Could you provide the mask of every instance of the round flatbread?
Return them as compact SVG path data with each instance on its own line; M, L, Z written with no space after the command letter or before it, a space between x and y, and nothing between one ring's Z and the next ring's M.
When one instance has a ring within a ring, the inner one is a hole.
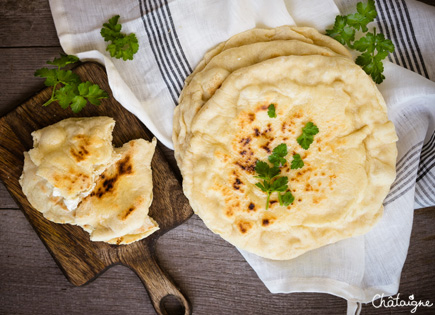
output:
M329 48L294 40L275 40L267 42L259 42L251 44L247 44L240 47L228 48L217 55L208 62L201 71L197 73L183 90L180 100L179 106L175 109L174 116L174 120L173 139L176 159L182 164L183 159L183 155L189 142L190 132L190 126L194 117L205 103L209 100L224 81L228 75L237 70L266 60L280 56L295 55L310 55L339 56Z
M238 47L258 42L265 42L277 40L299 40L299 41L329 48L336 53L344 56L351 57L350 53L345 47L335 40L318 32L316 29L308 27L300 27L284 25L279 27L269 29L257 28L251 29L233 36L226 41L221 43L206 53L203 59L199 63L192 73L186 80L185 84L187 85L193 77L205 67L211 59L222 52L227 49Z
M190 135L190 127L193 118L201 108L215 92L229 74L241 68L246 67L265 60L284 55L315 55L334 56L339 55L350 58L351 56L348 50L342 45L328 36L323 35L313 28L288 26L282 26L271 29L254 29L235 35L208 52L201 61L190 76L186 79L185 86L180 96L179 103L174 112L173 135L174 152L178 164L183 163L183 157Z
M183 176L183 187L193 209L210 229L237 247L270 259L290 259L318 247L367 232L380 218L383 210L382 203L395 177L396 145L397 138L393 124L388 120L385 102L373 82L360 67L347 57L311 55L278 57L239 69L228 76L221 86L194 117L191 126L192 136L188 142L180 168ZM255 185L259 182L255 168L257 161L267 162L272 150L281 144L286 144L289 152L280 175L288 177L288 186L295 199L289 206L279 205L277 192L271 193L270 208L266 211L266 194ZM319 131L306 151L297 141L305 125L310 122L317 126ZM299 169L291 169L290 164L295 154L299 154L305 165ZM273 103L276 109L276 118L270 118L267 107Z

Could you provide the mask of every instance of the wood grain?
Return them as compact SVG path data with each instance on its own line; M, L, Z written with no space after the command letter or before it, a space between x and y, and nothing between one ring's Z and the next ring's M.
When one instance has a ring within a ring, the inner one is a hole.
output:
M32 148L31 132L71 116L83 117L105 115L115 118L116 123L113 135L113 144L118 147L132 139L143 138L151 141L152 136L134 115L126 110L111 96L98 107L89 105L78 115L72 115L71 110L63 110L56 104L43 109L41 105L50 97L52 89L46 88L13 111L0 119L0 178L24 212L37 233L72 284L80 286L90 281L112 265L120 263L130 267L137 273L146 287L156 310L160 314L166 313L161 307L161 300L168 295L176 296L184 306L187 314L191 311L187 301L159 266L153 256L155 242L159 236L188 219L193 213L182 191L181 186L171 170L161 151L157 148L151 164L153 171L153 202L150 209L150 214L159 224L160 229L150 237L127 246L113 246L100 242L91 242L87 233L77 226L56 224L44 219L41 213L32 208L23 194L18 182L22 170L23 160L23 152ZM84 81L90 81L97 84L106 91L110 91L105 73L101 66L93 63L85 63L73 70Z

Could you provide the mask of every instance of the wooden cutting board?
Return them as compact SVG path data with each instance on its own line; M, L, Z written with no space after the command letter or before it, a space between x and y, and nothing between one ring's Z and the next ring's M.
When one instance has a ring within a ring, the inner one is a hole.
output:
M55 103L47 107L40 106L51 97L52 88L46 88L10 113L0 119L0 178L25 215L69 281L76 286L84 285L115 264L122 264L134 270L140 278L147 290L157 314L167 314L161 302L167 295L174 295L184 307L185 313L190 315L191 311L189 303L165 272L160 268L155 257L155 246L157 238L188 219L193 213L182 191L181 186L160 149L157 147L152 161L153 181L153 200L150 210L150 216L158 222L160 229L146 239L127 245L116 246L100 242L91 242L88 234L79 227L66 224L56 224L47 220L29 204L21 189L18 180L22 172L24 158L23 153L33 147L31 132L52 124L69 117L107 116L114 118L116 122L113 134L113 144L118 147L132 139L143 138L151 141L152 135L136 117L122 107L112 96L104 69L96 63L84 63L73 70L84 81L88 80L97 84L109 93L110 97L97 106L89 104L78 114L73 114L70 109L65 110Z

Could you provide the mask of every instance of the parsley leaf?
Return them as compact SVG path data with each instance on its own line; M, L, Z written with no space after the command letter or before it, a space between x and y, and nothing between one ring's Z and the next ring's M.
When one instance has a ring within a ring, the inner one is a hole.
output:
M56 58L52 61L46 63L57 66L57 69L42 68L35 71L35 76L44 78L46 79L44 83L47 86L53 87L51 98L42 105L47 106L57 101L62 108L65 109L71 106L72 111L75 113L79 112L89 102L95 105L100 105L101 99L108 97L108 94L97 85L90 82L82 82L79 76L70 70L60 69L79 60L76 56L62 55L62 53L60 58Z
M280 171L279 167L275 166L271 167L265 162L261 161L257 161L255 168L256 173L259 175L254 177L268 181L272 180L274 178L279 175Z
M270 104L268 107L268 116L271 118L276 118L277 116L275 110L275 106L274 104Z
M268 158L269 162L270 162L277 167L284 166L282 165L286 164L286 159L284 158L287 154L288 153L287 149L287 145L284 143L281 144L274 148L272 153Z
M347 18L347 23L352 26L357 30L361 29L363 32L367 32L367 24L371 22L376 18L377 14L374 0L370 0L365 4L361 2L357 3L357 13L348 15Z
M107 46L106 50L110 53L111 57L114 57L118 59L129 60L133 60L133 55L138 51L139 47L138 41L136 36L134 33L128 34L121 33L122 25L117 22L121 16L117 15L109 19L108 23L104 23L102 28L100 32L105 41L112 42Z
M306 151L314 140L314 135L316 135L319 131L319 130L316 125L315 126L312 122L308 122L302 130L302 134L297 138L297 142L302 146Z
M303 167L304 165L304 163L300 155L299 154L295 154L294 156L293 154L293 159L291 163L291 169L299 169Z
M344 45L346 45L350 48L360 51L362 54L355 60L356 64L360 65L365 72L372 77L375 83L379 84L386 78L382 73L384 69L382 62L390 53L394 52L394 46L391 40L385 38L383 34L376 34L376 28L373 33L368 32L367 25L375 19L377 14L374 0L368 0L367 3L358 2L357 7L357 13L351 14L344 16L337 16L333 28L326 31L327 35L335 39ZM363 37L355 41L355 32L361 29L365 33Z
M272 191L283 192L287 190L288 186L288 177L286 176L282 176L284 177L279 177L272 183L270 189L271 187Z
M49 64L57 66L59 68L65 67L66 65L75 63L79 61L79 58L75 56L71 55L60 54L61 56L60 58L56 58L52 61L47 61L47 64Z
M46 79L44 83L47 86L54 86L58 82L57 77L57 70L55 69L42 68L35 71L34 76L41 77Z
M350 47L352 47L352 42L354 41L355 37L355 29L347 25L347 17L345 16L337 16L335 20L335 22L333 28L331 29L326 30L327 35L328 35L333 38L340 42L341 44L346 45Z
M295 198L289 190L282 195L279 194L279 201L280 205L288 206L289 205L293 203Z

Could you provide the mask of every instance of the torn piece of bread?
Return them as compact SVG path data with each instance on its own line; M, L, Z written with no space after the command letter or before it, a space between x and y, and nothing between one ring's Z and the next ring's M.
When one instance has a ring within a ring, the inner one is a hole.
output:
M142 139L130 141L121 148L115 150L112 145L112 132L116 121L109 117L92 117L90 118L70 118L33 132L34 148L24 154L24 165L20 183L24 193L32 206L52 222L79 225L91 234L91 240L108 242L114 244L127 244L142 239L158 229L158 224L147 214L152 201L152 183L151 162L157 141L149 142Z
M81 226L90 233L92 241L102 241L117 244L127 244L151 234L158 229L158 224L148 216L148 210L153 199L151 166L150 166L156 143L155 138L151 143L141 139L129 141L122 147L114 150L120 155L120 159L108 167L99 177L91 194L83 199L76 212L76 224Z

